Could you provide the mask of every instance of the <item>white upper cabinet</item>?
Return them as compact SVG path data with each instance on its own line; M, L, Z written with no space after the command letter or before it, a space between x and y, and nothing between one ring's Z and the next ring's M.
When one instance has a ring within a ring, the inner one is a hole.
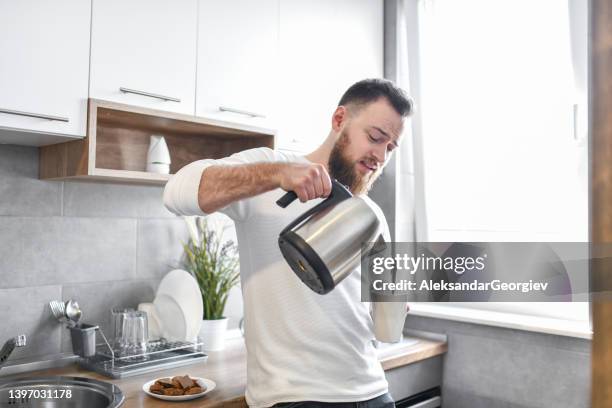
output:
M224 0L200 0L199 13L196 116L211 118L276 129L276 105L278 98L278 17L279 0Z
M280 4L279 26L280 50L280 91L279 130L277 141L277 148L306 152L316 148L330 132L332 114L340 98L346 89L356 81L366 78L383 77L383 0L282 0Z
M197 0L93 0L90 78L90 97L144 107L188 114L193 114L195 106L194 98L195 82L197 23Z
M80 0L58 0L54 1L30 0L0 1L0 141L7 143L28 144L43 144L53 141L61 141L61 137L52 138L39 136L43 133L80 137L85 135L90 31L90 2ZM34 136L12 131L30 131Z

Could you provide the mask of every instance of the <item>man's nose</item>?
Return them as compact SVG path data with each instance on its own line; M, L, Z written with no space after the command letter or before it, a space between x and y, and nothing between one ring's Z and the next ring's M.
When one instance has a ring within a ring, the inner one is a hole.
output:
M380 163L384 163L386 162L387 154L387 150L385 145L383 144L382 146L378 146L374 149L373 154L376 160Z

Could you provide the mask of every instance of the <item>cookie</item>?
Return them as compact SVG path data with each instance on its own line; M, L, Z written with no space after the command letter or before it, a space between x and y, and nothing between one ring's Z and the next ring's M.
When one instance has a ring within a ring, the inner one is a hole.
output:
M171 379L172 378L162 378L158 380L155 382L163 387L166 388L174 387L173 386Z
M197 383L187 375L179 377L174 377L173 380L176 379L181 385L182 389L187 389L192 387L197 386Z
M171 381L174 388L182 389L183 388L179 380L177 379L180 377L176 376L174 377L173 377Z
M153 393L163 393L164 387L156 382L155 384L151 385L149 391Z
M185 391L184 395L193 395L198 394L203 392L205 390L201 387L197 386L194 386Z
M184 391L182 389L176 388L165 388L163 391L164 395L171 396L177 396L184 395Z

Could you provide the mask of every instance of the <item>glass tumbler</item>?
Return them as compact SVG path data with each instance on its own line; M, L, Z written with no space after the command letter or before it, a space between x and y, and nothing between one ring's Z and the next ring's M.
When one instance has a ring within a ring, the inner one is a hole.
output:
M111 308L111 315L112 343L114 350L119 351L124 348L123 326L125 318L128 312L135 310L131 308L115 307Z
M148 320L146 312L134 310L126 311L123 318L122 333L120 344L120 353L123 355L140 355L146 353L147 349L148 335Z

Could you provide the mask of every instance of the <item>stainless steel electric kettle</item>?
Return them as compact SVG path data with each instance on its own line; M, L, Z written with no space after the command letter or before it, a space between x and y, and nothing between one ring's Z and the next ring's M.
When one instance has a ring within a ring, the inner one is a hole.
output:
M302 282L319 294L327 294L341 281L360 265L362 246L378 241L381 237L382 227L377 208L366 198L352 195L348 189L336 180L332 180L332 191L326 199L303 214L291 223L280 233L278 241L280 249L286 261ZM298 197L294 192L289 192L276 202L280 207L285 208Z

